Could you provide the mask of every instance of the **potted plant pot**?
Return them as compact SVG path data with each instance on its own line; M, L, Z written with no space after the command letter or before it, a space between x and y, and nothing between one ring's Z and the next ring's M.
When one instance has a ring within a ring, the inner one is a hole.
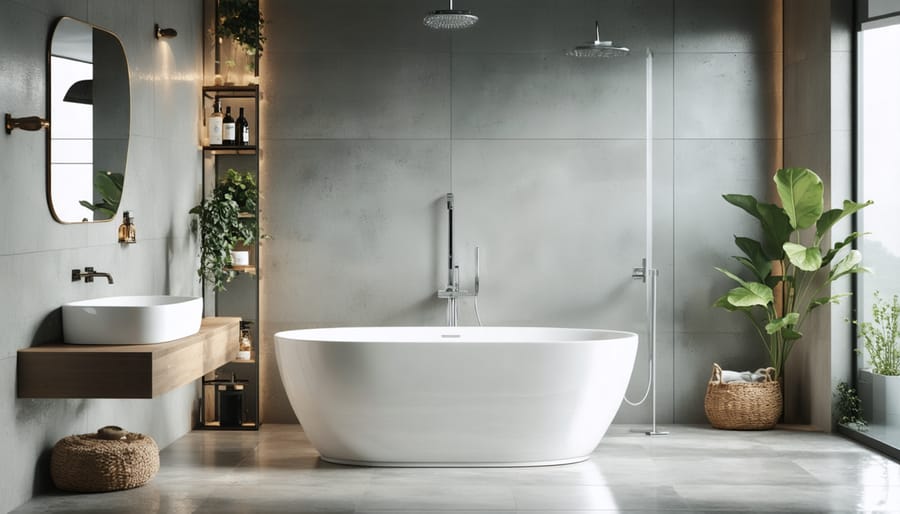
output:
M864 349L856 349L863 354L871 368L858 370L858 391L862 406L862 416L872 424L900 427L900 297L894 295L890 302L884 301L876 290L872 307L871 321L854 322L859 328L859 338L864 342Z
M249 251L245 250L233 250L230 252L231 258L231 266L249 266Z

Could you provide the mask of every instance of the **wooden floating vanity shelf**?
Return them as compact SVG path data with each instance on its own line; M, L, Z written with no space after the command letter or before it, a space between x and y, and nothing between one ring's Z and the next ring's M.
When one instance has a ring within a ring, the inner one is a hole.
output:
M200 331L194 335L166 343L137 345L84 345L50 344L19 350L17 361L18 398L152 398L194 381L237 357L240 317L212 317L203 319Z

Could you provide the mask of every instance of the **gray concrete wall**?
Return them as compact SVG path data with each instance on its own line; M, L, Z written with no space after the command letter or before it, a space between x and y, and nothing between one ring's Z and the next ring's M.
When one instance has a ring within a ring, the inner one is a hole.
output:
M743 370L765 364L764 352L744 319L709 306L732 285L712 268L718 265L734 268L732 234L754 234L751 219L721 199L722 192L766 194L769 174L781 164L781 2L752 0L599 1L495 0L456 6L473 9L482 19L472 30L450 34L429 31L420 24L423 13L442 6L431 1L262 0L269 40L262 61L262 223L272 239L265 242L261 255L263 422L295 421L277 373L272 336L278 330L319 326L442 324L445 306L434 294L445 281L446 226L443 194L456 194L457 248L465 287L471 287L474 245L482 248L480 312L485 324L599 327L645 332L644 288L629 277L644 255L644 48L655 51L654 186L655 260L660 271L659 418L662 422L704 422L703 398L712 362ZM562 50L592 38L595 18L608 38L635 50L629 57L611 60L572 60ZM643 340L628 395L638 399L647 383L647 340ZM650 406L621 408L618 422L649 422ZM462 301L461 323L473 324L472 301Z
M125 294L199 294L195 265L196 247L189 228L188 209L200 199L200 156L197 148L201 47L201 15L199 2L172 0L125 2L117 0L20 1L0 0L0 70L4 79L0 94L0 110L20 116L45 114L47 33L57 16L70 16L108 28L122 37L131 75L131 139L122 206L137 215L138 244L122 247L116 241L120 217L112 222L87 225L61 225L52 220L45 198L45 134L16 131L10 135L0 134L0 202L6 217L0 228L0 327L0 451L4 464L0 473L0 511L5 512L28 500L34 492L49 488L49 450L58 439L68 435L95 431L99 426L114 424L153 436L162 447L190 430L196 386L189 385L152 400L28 400L16 398L16 350L61 338L60 304L78 299ZM70 282L70 270L89 266L113 273L115 284ZM152 36L153 21L178 28L179 38L159 43Z

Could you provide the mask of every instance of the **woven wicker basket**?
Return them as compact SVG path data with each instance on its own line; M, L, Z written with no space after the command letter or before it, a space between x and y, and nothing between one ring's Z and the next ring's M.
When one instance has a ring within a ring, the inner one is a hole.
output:
M783 401L779 382L773 377L774 368L757 369L757 373L763 373L766 377L765 382L749 383L736 382L726 383L722 382L722 368L717 364L713 364L712 376L708 384L704 405L707 417L712 426L719 429L744 430L764 430L774 428L782 412Z
M96 434L87 434L68 436L57 442L52 451L51 458L51 476L54 483L59 489L78 492L100 492L127 489L141 486L150 481L159 470L159 451L156 443L150 436L122 431L121 439L108 439L109 427L105 427Z

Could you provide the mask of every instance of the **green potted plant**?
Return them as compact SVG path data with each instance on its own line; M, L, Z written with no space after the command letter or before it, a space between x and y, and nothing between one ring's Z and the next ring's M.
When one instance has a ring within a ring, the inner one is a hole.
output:
M259 9L259 0L218 0L217 7L217 18L215 26L215 37L221 41L226 38L231 41L233 52L231 60L233 66L240 52L248 57L246 66L249 71L254 71L257 58L261 56L266 39L263 35L263 29L265 21Z
M763 236L762 241L740 236L733 238L743 255L733 257L748 270L752 278L745 280L723 268L715 268L739 284L715 301L715 306L746 315L750 319L767 351L777 380L783 376L785 364L795 343L801 338L804 322L812 311L823 305L838 302L845 294L830 295L829 284L842 277L863 271L861 253L849 247L860 234L855 232L828 248L821 245L838 221L871 204L845 200L841 208L824 210L824 184L813 171L803 168L785 168L777 171L774 180L781 205L761 202L749 195L731 194L722 195L727 202L744 210L760 222Z
M237 245L252 245L258 237L258 227L255 216L257 211L258 191L256 181L250 172L243 174L233 169L228 169L225 176L219 181L209 196L198 205L192 208L189 213L197 216L196 221L201 232L200 264L198 275L209 282L217 291L225 290L225 284L231 281L238 273L232 267L232 253Z
M863 411L869 414L872 424L887 424L893 426L900 426L900 298L895 294L889 303L881 297L879 293L875 291L872 309L872 321L854 322L859 327L858 335L864 344L864 352L859 349L857 351L864 354L871 368L859 370L858 378L859 392L863 405Z
M858 431L865 431L867 426L867 421L863 418L864 410L862 407L860 398L857 393L857 390L847 383L842 381L836 386L836 394L837 400L836 409L837 419L838 423L849 426L854 425Z

